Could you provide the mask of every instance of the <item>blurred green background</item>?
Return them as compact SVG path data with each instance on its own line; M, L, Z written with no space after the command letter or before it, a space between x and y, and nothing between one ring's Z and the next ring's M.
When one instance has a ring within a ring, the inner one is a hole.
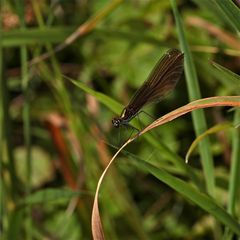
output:
M184 49L184 42L191 51L185 55L192 65L184 65L196 71L196 78L202 97L239 95L240 83L240 18L239 1L215 0L178 0L126 0L76 0L36 1L0 0L0 116L1 206L0 239L92 239L91 228L91 215L93 200L98 179L119 145L131 135L131 129L113 129L111 119L118 115L144 81L160 57L170 48ZM194 122L190 113L158 128L130 144L111 167L100 190L100 211L106 239L234 239L237 235L237 223L240 217L239 183L240 157L239 129L230 127L222 131L218 130L206 141L207 148L196 149L190 157L189 164L185 166L184 159L191 144L200 132L204 133L209 128L225 122L240 124L240 110L221 107L204 110L203 121L208 124L205 130L200 123ZM155 119L197 98L190 92L199 90L187 82L193 78L184 74L175 89L164 101L144 108ZM213 202L222 208L221 217L212 213L213 207L208 211L207 200L202 201L203 206L197 204L198 195L190 201L179 191L168 182L169 178L159 179L139 162L146 162L180 180L199 194L210 195ZM177 10L185 30L185 39L181 38L181 29L176 18ZM141 113L140 118L145 126L154 120ZM79 85L74 85L68 78L74 79ZM49 53L45 59L40 59L44 53ZM209 162L209 172L203 164ZM210 159L203 158L205 150Z

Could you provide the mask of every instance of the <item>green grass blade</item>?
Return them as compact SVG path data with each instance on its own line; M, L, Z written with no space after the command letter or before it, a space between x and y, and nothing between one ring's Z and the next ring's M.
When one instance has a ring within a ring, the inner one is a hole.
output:
M167 159L175 165L173 166L175 166L186 174L194 183L199 189L204 190L203 184L199 177L197 175L194 169L189 166L190 165L185 164L184 160L179 156L168 148L164 143L158 140L157 142L152 136L147 134L148 135L144 135L144 136L149 143L155 148L159 150L163 155L166 155Z
M177 31L178 31L181 48L185 55L185 72L188 89L189 99L192 100L196 99L200 99L201 97L197 76L196 71L194 64L185 35L185 33L181 18L179 13L177 7L175 0L171 0L173 10L177 27ZM214 195L215 184L214 173L213 159L211 153L209 139L207 138L200 143L199 148L203 167L205 178L208 193L211 195ZM197 110L192 113L194 127L196 135L198 136L202 133L207 130L207 126L206 121L203 110Z
M40 45L48 43L58 43L64 41L64 39L75 29L72 27L44 27L43 29L39 28L26 29L22 29L20 32L19 29L15 30L5 31L0 31L0 33L2 40L2 46L5 47L9 47L7 48L14 47L24 45Z
M226 82L227 80L229 84L236 90L236 89L240 90L240 77L239 75L224 67L214 62L212 62L212 64L221 75L221 79L222 77Z
M6 108L5 100L6 84L4 80L4 77L3 70L4 72L3 55L2 40L0 37L0 170L2 174L3 164L4 151L5 139L5 135L4 131L5 127L5 122L4 111ZM4 233L7 227L7 221L6 210L5 212L6 207L5 205L7 196L4 197L5 188L4 187L4 181L2 181L2 177L1 175L0 189L1 187L0 196L0 214L1 218L2 226L1 226L3 235L4 237ZM2 27L1 25L2 21L2 17L0 15L0 28ZM0 4L2 4L2 1L0 0ZM11 177L11 173L10 171L10 175Z
M40 204L44 203L48 204L51 203L53 204L58 203L67 202L74 197L77 197L85 193L80 192L77 192L70 189L62 189L46 188L48 189L44 189L31 194L18 203L20 204L18 205L25 205ZM88 195L90 194L89 192Z
M189 148L185 157L185 162L188 163L189 161L190 156L199 143L207 136L211 134L216 134L217 132L225 130L233 127L232 123L227 122L225 123L218 124L208 129L207 131L200 135L194 140Z
M211 12L211 15L215 17L215 22L216 22L220 25L228 25L233 30L237 29L236 28L236 25L240 25L239 24L234 18L232 22L232 20L233 16L237 16L239 14L237 10L237 8L232 1L224 0L200 0L202 1L197 0L193 0L196 4L200 6L203 10L207 12ZM232 15L233 12L236 15ZM229 14L230 12L230 16Z
M67 27L57 27L45 26L42 28L34 28L18 30L0 31L1 38L3 47L8 48L14 47L22 45L41 45L49 43L51 44L63 42L76 28L65 26ZM142 34L135 32L130 32L119 30L99 28L94 30L91 34L94 38L101 39L107 39L111 38L116 39L121 39L135 43L147 43L152 45L161 46L168 48L174 47L174 42L172 41L167 42L162 41L157 38L152 36L149 34Z
M233 147L232 148L231 167L230 175L229 190L229 195L228 210L230 214L234 215L235 213L235 209L237 201L237 195L239 192L240 174L239 176L240 168L240 133L239 128L233 130L232 139L232 143ZM238 108L235 113L234 120L234 124L239 124L240 122L240 111Z
M240 177L239 178L240 166L240 134L239 127L238 129L234 129L232 133L232 147L231 166L228 190L229 190L228 195L228 204L227 208L229 213L233 216L235 216L236 212L237 203L239 191ZM232 239L233 232L230 231L229 227L226 227L225 230L224 235L224 239ZM238 108L235 113L234 120L234 124L239 124L240 122L240 111Z
M229 213L234 216L235 214L235 209L237 201L237 195L239 191L239 185L240 177L239 179L240 165L240 138L239 129L234 129L232 133L232 145L231 168L230 175L229 188L229 192L228 211ZM213 62L213 66L219 71L223 78L230 82L230 83L234 88L236 92L239 92L240 86L240 76L233 72L216 63ZM240 123L240 113L239 109L237 109L234 115L234 124L237 125ZM227 231L226 229L225 233L226 235Z
M102 103L106 106L112 111L117 114L118 113L123 109L123 105L120 104L116 101L106 95L96 91L88 87L83 83L82 82L73 80L65 76L63 76L72 82L75 85L81 89L85 92L95 97Z
M27 51L27 47L24 45L20 47L21 74L22 88L24 98L23 115L22 114L23 122L23 126L24 142L26 149L27 154L26 156L27 162L26 166L27 172L27 181L28 183L26 187L26 194L29 195L31 191L31 185L32 187L31 180L32 169L31 148L31 137L30 132L31 134L30 123L30 104L29 100L28 83L28 66ZM25 29L24 9L24 5L25 6L23 2L15 1L16 6L19 18L20 24L21 29ZM32 239L32 220L30 217L26 223L26 239ZM31 216L31 212L32 210L30 204L27 210L27 215Z
M235 5L233 1L225 0L216 0L215 3L221 10L225 16L229 19L229 21L234 27L239 34L240 32L240 9Z
M135 165L143 170L148 172L155 176L155 177L169 186L179 193L184 197L190 200L207 212L214 216L215 218L221 222L226 226L227 226L234 232L240 236L240 226L236 220L217 204L216 203L212 198L205 194L201 192L199 192L194 188L187 183L171 175L165 171L162 170L157 168L150 164L144 161L139 161L139 160L134 162Z

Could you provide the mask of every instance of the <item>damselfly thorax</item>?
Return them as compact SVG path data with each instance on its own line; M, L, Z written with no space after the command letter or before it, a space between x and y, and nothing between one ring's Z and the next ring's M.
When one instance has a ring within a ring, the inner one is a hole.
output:
M129 123L133 117L134 118L138 113L139 112L135 112L137 111L133 109L128 107L129 108L124 108L120 116L118 117L113 118L112 121L113 126L117 128L122 125L129 125Z
M156 65L145 82L143 84L137 91L127 106L123 110L120 116L112 119L113 126L117 128L122 125L128 125L132 118L133 118L138 114L142 107L148 104L159 101L173 89L180 78L183 71L183 53L176 49L171 49L165 54L163 56Z

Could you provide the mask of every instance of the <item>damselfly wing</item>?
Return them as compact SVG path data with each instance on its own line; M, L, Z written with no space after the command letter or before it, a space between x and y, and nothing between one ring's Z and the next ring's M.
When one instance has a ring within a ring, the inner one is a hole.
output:
M183 70L183 62L184 54L179 51L180 50L175 49L171 49L166 52L156 65L145 82L143 84L136 92L132 98L129 103L123 110L120 116L113 118L112 122L114 127L118 127L122 125L129 125L129 121L136 116L143 107L144 106L151 103L161 101L176 85L182 74Z

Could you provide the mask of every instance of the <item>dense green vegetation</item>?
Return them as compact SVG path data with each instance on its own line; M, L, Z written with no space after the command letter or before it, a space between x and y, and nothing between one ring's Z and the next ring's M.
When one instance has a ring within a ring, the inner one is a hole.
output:
M238 128L240 121L239 99L240 85L240 1L220 0L139 0L45 1L0 0L0 167L1 171L0 194L0 235L2 239L92 239L91 218L94 196L99 178L120 144L129 138L132 129L114 129L110 119L118 115L144 81L159 58L170 48L177 48L184 52L184 74L173 92L160 102L143 109L156 119L196 99L219 96L211 108L197 110L155 128L130 143L117 157L107 173L100 188L99 201L100 215L106 239L233 239L240 236L240 133ZM154 122L152 118L143 113L136 119L131 122L140 129ZM195 139L196 145L185 164L185 156ZM223 96L236 96L233 100ZM219 100L223 107L217 107Z

